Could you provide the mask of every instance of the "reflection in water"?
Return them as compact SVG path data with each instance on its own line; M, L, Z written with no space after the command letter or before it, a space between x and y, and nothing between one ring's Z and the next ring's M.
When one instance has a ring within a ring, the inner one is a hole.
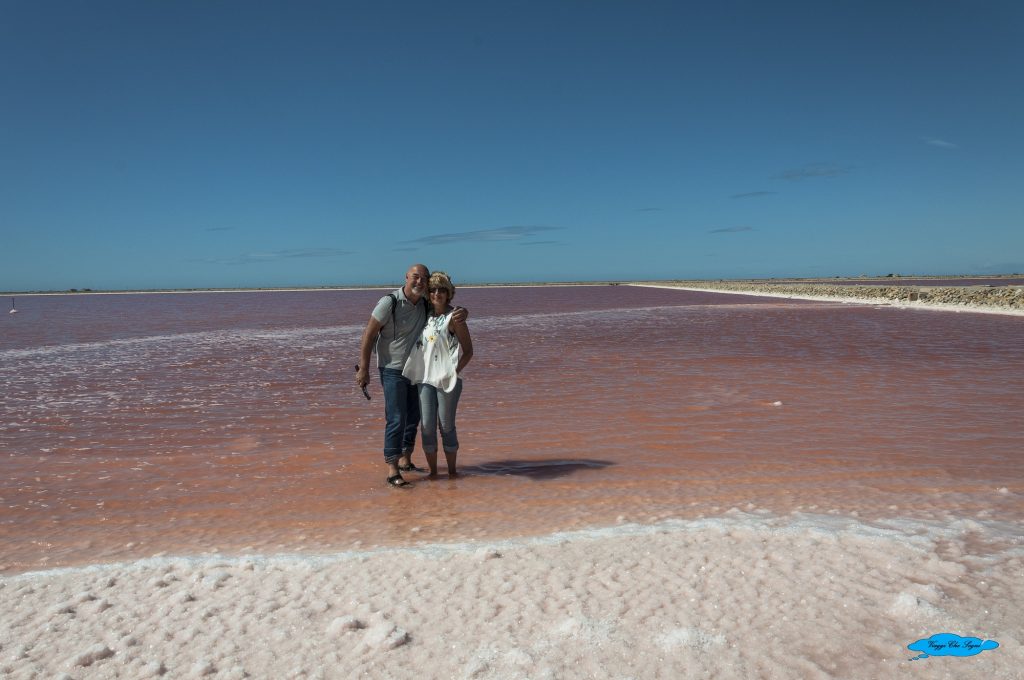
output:
M367 403L351 382L351 364L368 311L381 291L25 299L0 336L0 466L0 568L9 570L145 556L165 552L331 551L355 547L497 537L724 513L731 508L940 519L951 516L1018 521L1024 516L1024 470L1019 457L1024 434L1024 318L865 307L617 286L460 290L460 301L469 306L477 355L467 372L460 415L460 479L409 474L412 490L387 489L381 450L384 415L379 398Z

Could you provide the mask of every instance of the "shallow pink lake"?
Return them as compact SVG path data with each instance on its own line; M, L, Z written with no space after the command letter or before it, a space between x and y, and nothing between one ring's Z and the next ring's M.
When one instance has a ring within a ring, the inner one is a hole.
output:
M381 291L342 291L46 296L19 297L19 313L0 320L0 571L130 559L157 554L327 552L362 547L544 534L561 530L724 514L730 510L855 515L864 521L886 518L942 520L962 517L1017 526L1024 517L1024 318L812 302L623 286L460 288L456 301L470 308L476 356L467 371L459 418L461 479L428 480L412 473L412 490L386 488L382 460L383 406L379 383L371 384L372 402L361 397L351 380L362 328Z

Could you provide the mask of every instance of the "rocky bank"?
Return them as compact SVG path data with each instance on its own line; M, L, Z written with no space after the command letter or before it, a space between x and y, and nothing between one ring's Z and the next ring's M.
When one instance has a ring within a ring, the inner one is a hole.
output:
M1024 313L1024 287L1018 286L911 286L889 285L879 286L813 282L797 283L780 283L757 281L719 281L678 280L647 283L651 284L694 289L701 289L796 298L823 299L834 299L838 301L859 301L910 306L956 308L965 310L994 311L1013 311Z

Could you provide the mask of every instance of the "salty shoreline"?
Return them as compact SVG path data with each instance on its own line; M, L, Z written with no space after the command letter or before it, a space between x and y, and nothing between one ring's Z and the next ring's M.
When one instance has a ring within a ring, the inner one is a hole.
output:
M906 522L874 527L850 518L811 516L776 517L733 510L718 518L557 534L537 539L407 547L315 557L293 555L151 559L130 563L54 570L0 578L0 599L5 621L1 670L16 677L47 676L86 678L199 677L420 678L426 668L431 677L506 678L888 677L897 669L910 669L923 678L1014 677L1024 657L1016 632L1023 628L1020 540L997 543L982 525L966 519L945 527ZM911 660L910 643L946 631L998 641L1001 647L972 658Z
M679 282L649 281L628 284L638 286L704 292L867 305L881 305L902 308L1024 316L1024 288L948 287L921 288L916 286L861 286L833 284L776 284L732 281L712 282Z

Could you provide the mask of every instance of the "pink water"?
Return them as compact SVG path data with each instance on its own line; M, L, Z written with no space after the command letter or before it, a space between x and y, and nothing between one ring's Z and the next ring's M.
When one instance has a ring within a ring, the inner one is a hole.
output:
M460 289L457 300L470 308L476 356L467 371L459 421L462 479L429 480L412 474L413 490L387 489L382 458L383 407L378 383L369 403L353 388L352 375L362 328L379 291L335 291L26 297L0 323L0 569L8 571L135 558L165 553L322 552L360 547L538 534L560 530L723 514L733 508L759 512L856 515L865 521L895 517L938 520L966 517L1018 527L1024 516L1024 318L822 303L621 286Z

